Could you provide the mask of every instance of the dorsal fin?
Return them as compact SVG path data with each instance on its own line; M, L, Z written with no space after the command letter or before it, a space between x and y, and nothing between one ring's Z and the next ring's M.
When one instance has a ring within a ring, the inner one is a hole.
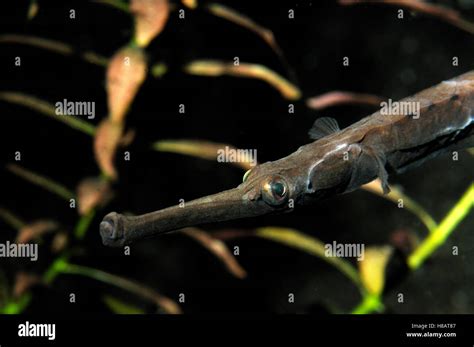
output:
M339 125L335 119L330 117L323 117L317 119L308 133L311 139L317 140L326 136L340 131Z

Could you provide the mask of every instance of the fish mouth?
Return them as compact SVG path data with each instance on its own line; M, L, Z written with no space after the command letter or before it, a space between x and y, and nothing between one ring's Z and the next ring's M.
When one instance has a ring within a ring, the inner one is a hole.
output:
M239 187L177 205L153 212L137 216L128 216L113 212L106 215L100 225L100 234L104 245L114 247L120 247L138 240L184 228L190 226L258 216L272 212L275 209L262 201L249 199L246 190Z

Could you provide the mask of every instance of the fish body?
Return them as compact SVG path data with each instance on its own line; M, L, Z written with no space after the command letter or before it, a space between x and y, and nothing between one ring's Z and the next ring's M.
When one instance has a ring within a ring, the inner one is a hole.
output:
M445 152L474 146L473 112L474 108L474 70L402 100L394 105L412 105L413 115L402 111L400 106L396 112L386 112L382 109L342 130L338 126L336 121L330 118L321 118L316 121L309 133L314 142L305 145L286 157L256 166L244 176L244 182L235 188L189 202L183 207L176 206L138 216L124 216L114 212L106 215L99 229L105 245L120 246L137 240L188 226L290 211L299 205L305 205L329 196L350 192L378 177L381 181L384 192L388 192L388 176L420 164L428 159Z

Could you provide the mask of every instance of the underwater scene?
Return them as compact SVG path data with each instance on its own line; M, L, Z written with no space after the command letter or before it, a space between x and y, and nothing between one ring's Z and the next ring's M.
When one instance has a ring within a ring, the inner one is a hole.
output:
M217 0L113 0L77 1L19 0L0 11L0 312L4 315L129 315L236 315L250 317L264 314L355 315L474 315L474 115L474 1L359 1L355 0L252 2ZM14 336L39 336L41 331L23 319ZM427 325L448 344L455 328ZM406 332L425 331L411 322Z

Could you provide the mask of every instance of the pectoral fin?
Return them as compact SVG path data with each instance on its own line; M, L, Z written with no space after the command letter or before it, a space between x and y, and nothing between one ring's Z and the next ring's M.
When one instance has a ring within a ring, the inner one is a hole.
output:
M388 194L390 190L388 182L388 174L385 168L385 157L371 147L361 146L361 151L359 156L353 165L352 176L348 188L349 191L356 189L361 185L367 183L376 177L380 178L382 190L384 194Z

